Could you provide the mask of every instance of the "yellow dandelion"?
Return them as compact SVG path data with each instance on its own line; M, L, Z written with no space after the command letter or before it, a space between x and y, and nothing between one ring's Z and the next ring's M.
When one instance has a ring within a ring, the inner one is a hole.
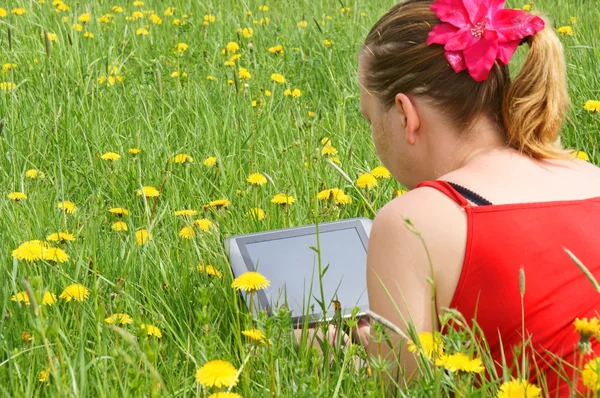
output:
M242 334L250 339L251 341L262 344L266 344L265 336L263 332L257 329L248 329L250 330L246 330L242 331Z
M403 195L407 193L408 191L404 189L397 189L393 191L392 197L395 198Z
M149 31L145 28L138 28L136 31L136 35L148 35L149 33Z
M80 24L72 24L72 29L76 31L77 32L82 32L83 30L83 26Z
M275 82L280 84L285 83L286 80L284 76L276 73L271 75L271 80L273 80Z
M38 381L42 383L46 383L49 382L50 378L50 371L46 369L42 370L41 369L38 373Z
M175 11L175 8L171 7L168 7L163 13L164 16L173 16Z
M267 183L267 178L261 173L253 173L248 176L246 181L252 185L259 186L261 186Z
M208 14L204 16L204 22L210 23L214 23L216 21L216 17L213 15Z
M198 213L197 210L187 209L183 209L185 210L179 210L174 212L174 215L177 216L184 216L182 217L190 216L194 216Z
M583 151L575 151L574 154L575 157L581 160L587 161L588 162L590 161L589 157L587 153Z
M68 261L68 255L62 250L63 249L50 247L43 250L43 256L44 260L49 261L63 263Z
M223 198L221 199L219 199L211 201L209 204L210 207L219 208L227 208L231 203L227 199Z
M145 195L143 196L147 197L157 197L161 194L160 193L157 189L152 186L143 186L143 188L136 191L136 195L139 196Z
M203 232L208 232L211 228L213 225L212 221L208 219L204 218L203 219L199 219L194 221L194 225L195 225Z
M26 177L32 179L41 179L45 178L45 174L42 172L38 170L34 169L29 169L31 170L27 170L25 174Z
M57 204L58 209L64 210L66 213L70 214L74 214L77 212L77 208L73 202L69 201L63 201Z
M69 241L74 241L76 237L72 234L68 232L56 232L58 233L53 233L47 236L46 239L48 241L62 242Z
M129 315L122 313L115 313L105 319L105 323L109 324L124 325L130 324L134 321L132 319Z
M16 85L14 83L10 82L0 82L0 90L10 92L16 89Z
M101 154L101 159L104 160L111 161L115 161L121 158L122 157L118 154L114 152L107 152L102 155Z
M228 54L233 53L234 53L240 50L240 49L239 45L235 42L229 42L226 46L224 51Z
M84 37L91 39L93 39L95 37L93 33L87 31L84 33Z
M573 36L574 34L573 30L571 26L562 26L557 29L558 33L564 35Z
M90 21L90 14L88 13L83 13L85 14L81 14L78 18L78 21L82 23L86 23Z
M444 345L441 336L437 333L434 334L430 332L420 332L419 335L420 347L412 341L408 341L408 352L418 352L423 354L427 359L432 360L442 357Z
M118 222L114 222L111 226L111 230L119 232L123 231L127 231L128 229L127 225L125 222L121 221L116 221Z
M182 53L188 50L189 47L188 44L182 42L177 44L177 51L178 53Z
M48 291L46 291L43 296L42 301L43 304L47 306L51 306L55 304L57 301L57 296L54 294Z
M73 300L80 302L82 302L89 297L89 290L84 286L80 284L71 284L65 288L59 297L65 299L66 302Z
M530 384L527 380L518 379L514 379L503 383L500 387L496 398L538 398L542 397L542 390L534 384Z
M308 111L307 113L309 117L314 118L315 116L315 112L313 111Z
M25 8L15 8L11 10L11 14L16 15L24 15L26 12Z
M212 277L222 278L223 275L222 272L215 268L214 266L210 265L204 266L199 264L197 268L199 272L207 273L206 274Z
M217 158L213 156L209 157L207 157L203 162L203 164L204 166L209 168L214 167L217 163Z
M162 338L162 334L161 330L157 327L151 324L144 324L140 325L140 328L145 329L147 333L147 336L151 337Z
M112 9L112 11L117 13L121 13L123 12L123 8L120 6L113 6Z
M260 7L259 5L259 10L265 12L269 10L269 7L266 5L261 5Z
M580 334L582 339L589 340L590 337L595 336L600 336L600 319L595 317L590 319L585 318L581 319L577 318L576 319L573 324L575 328L576 332Z
M529 4L527 4L523 6L522 9L522 10L526 11L530 11L531 9L531 5Z
M150 240L152 240L152 235L145 229L140 229L135 232L136 244L140 246L144 245L146 243Z
M597 358L592 359L585 364L581 373L582 381L585 386L590 389L594 392L600 391L600 358L596 357Z
M232 284L232 287L238 290L249 292L255 292L267 288L270 284L269 280L259 273L254 271L249 271L244 273L235 279Z
M136 0L138 1L134 1L133 4L136 7L142 7L144 6L144 2L140 0Z
M242 34L244 38L248 38L252 37L254 32L252 28L247 27L242 30Z
M16 249L12 251L12 256L19 260L24 260L28 262L33 262L38 261L44 258L44 252L47 247L47 243L39 240L34 240L30 241L27 241L18 246Z
M344 191L338 188L332 188L330 189L322 190L317 196L318 199L323 200L332 200L337 205L346 205L352 203L352 198L348 195L344 193Z
M284 49L282 45L277 45L272 47L271 47L268 49L269 53L276 55L283 55L284 53Z
M246 68L239 68L238 74L240 79L245 80L249 80L251 79L251 75Z
M329 143L326 143L321 150L321 155L324 156L328 157L329 156L334 156L338 153L336 148Z
M477 358L471 359L468 355L461 353L457 353L450 355L444 355L440 358L435 361L436 366L444 367L453 373L461 372L470 373L480 373L485 371L481 358Z
M193 162L193 158L187 154L183 153L182 154L178 154L174 156L171 160L172 162L180 164L191 163Z
M11 297L11 301L13 301L25 304L26 305L30 305L30 300L28 295L26 291L21 291Z
M600 113L600 100L587 100L584 106L584 110L588 110L587 111Z
M373 169L370 174L371 174L377 179L390 179L391 175L389 171L386 167L382 166L378 166Z
M364 174L360 175L356 182L356 183L359 188L363 188L370 189L376 186L377 186L377 181L375 177L372 174L368 173L362 173Z
M116 208L110 208L108 211L112 214L120 216L128 215L129 213L129 211L127 209L118 207Z
M331 40L329 40L325 39L323 42L326 47L331 47L333 43Z
M197 382L207 387L215 387L217 388L235 386L238 382L238 375L237 377L238 370L229 362L222 360L214 360L205 364L200 368L197 371L195 375Z
M295 199L292 195L288 195L283 193L278 193L280 194L276 194L271 200L271 203L283 205L289 205L294 203Z
M1 8L0 9L0 17L6 17L8 14L6 10L7 9Z
M308 22L306 21L299 21L297 24L298 27L302 28L306 28L308 26Z
M196 234L192 226L185 226L180 230L179 235L180 237L184 239L191 239Z
M242 396L240 394L232 392L217 392L208 396L208 398L242 398Z
M128 153L135 156L136 155L140 153L141 151L141 149L137 148L130 148L128 151Z
M246 213L251 217L257 219L258 221L262 221L265 217L265 213L263 209L259 208L252 208Z
M27 195L25 193L21 192L12 192L7 195L9 199L10 199L16 202L26 199L27 199Z

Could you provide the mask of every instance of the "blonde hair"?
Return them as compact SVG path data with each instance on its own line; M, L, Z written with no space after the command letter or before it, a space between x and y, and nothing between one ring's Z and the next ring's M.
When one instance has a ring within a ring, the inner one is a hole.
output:
M570 104L566 81L566 70L562 45L547 21L545 29L527 40L529 51L523 67L512 82L507 65L495 63L488 78L481 82L475 81L466 71L456 74L445 59L443 45L426 45L427 35L440 21L430 8L433 0L407 0L392 7L373 27L365 39L363 55L367 57L368 72L365 77L365 86L375 94L384 106L393 106L396 93L411 93L425 96L433 100L457 128L463 128L482 115L489 115L505 132L508 145L535 158L566 158L572 155L560 145L560 131Z

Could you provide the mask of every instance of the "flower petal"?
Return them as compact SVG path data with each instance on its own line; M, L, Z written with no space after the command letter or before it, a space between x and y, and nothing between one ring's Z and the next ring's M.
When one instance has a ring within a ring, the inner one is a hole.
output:
M445 56L449 63L456 73L458 73L468 68L465 63L464 56L462 51L446 51Z
M486 31L484 37L479 40L475 45L467 48L463 51L466 65L471 76L477 81L484 81L489 75L491 69L495 62L498 48L498 36L496 32L492 31Z
M453 25L460 28L469 25L469 16L463 5L463 0L437 0L430 8L437 16L442 21Z
M501 42L516 40L521 40L526 37L534 35L545 28L545 22L540 17L533 15L521 10L504 9L497 12L493 15L492 24L493 29L498 32L498 35Z
M475 45L480 39L473 36L470 28L463 28L454 35L448 41L445 46L445 50L450 51L459 51L463 50L468 47Z
M451 37L456 34L459 30L458 28L452 25L447 23L436 25L428 35L427 41L427 45L436 44L442 44L442 45L446 44Z
M488 4L490 0L462 0L462 2L469 18L470 24L475 25L479 20L477 19L480 12L486 13L489 8Z
M520 44L520 40L516 40L514 41L504 42L498 44L497 56L495 57L504 65L508 64L514 53Z

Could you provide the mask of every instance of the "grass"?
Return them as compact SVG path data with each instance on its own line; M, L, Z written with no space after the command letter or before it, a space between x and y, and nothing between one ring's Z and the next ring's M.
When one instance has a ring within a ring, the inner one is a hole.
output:
M360 117L355 57L363 38L380 15L392 5L393 1L315 2L268 2L269 11L259 11L261 3L241 1L146 1L143 7L122 3L123 13L110 11L117 2L67 1L70 10L56 13L50 0L25 2L9 0L1 5L10 13L0 19L0 64L17 64L0 75L0 82L13 82L17 87L13 91L0 90L0 179L3 193L0 202L0 394L7 396L60 395L87 396L207 396L209 391L194 381L195 371L209 360L224 359L241 369L240 382L233 390L244 396L381 396L387 363L374 357L369 367L353 368L354 359L365 356L361 347L335 348L330 366L308 343L296 348L289 334L291 320L283 311L270 319L262 315L257 325L274 343L268 347L253 347L240 332L251 325L247 312L231 284L231 272L222 245L225 236L374 214L369 210L381 208L401 186L391 180L383 180L362 199L351 184L319 153L324 136L338 149L339 166L353 181L379 164L370 139L369 127ZM561 37L565 46L573 107L562 138L565 146L585 151L596 165L600 162L598 147L599 115L582 110L586 100L600 99L599 9L587 0L537 0L532 9L544 10L555 26L571 25L575 35ZM478 384L472 376L453 377L421 358L421 375L398 396L447 395L457 389L473 394L494 395L502 378ZM67 230L77 238L73 242L54 245L63 248L70 258L64 263L16 261L10 253L23 242ZM72 282L88 287L90 297L82 303L59 301L53 306L40 305L43 291L59 293ZM172 214L179 209L195 209L215 225L206 233L198 229L190 241L179 237L180 228L190 221ZM338 207L315 200L322 188L339 187L354 198L352 204ZM471 332L450 333L447 343L479 351ZM110 225L119 219L107 211L112 207L128 208L127 232L113 232ZM229 41L239 42L241 56L233 69L222 64L229 58L220 53ZM131 315L133 323L122 328L108 327L104 319L115 312ZM265 172L270 182L258 188L250 187L245 178L252 172ZM161 189L160 200L141 198L134 193L146 184ZM155 10L163 23L156 25L149 18L126 20L135 11ZM277 192L295 196L296 202L286 208L269 202ZM27 289L40 307L13 302L10 297ZM148 228L153 238L142 246L136 245L135 230ZM162 339L147 337L140 324L155 324L162 332ZM72 28L78 16L88 11L92 17L80 33ZM198 264L212 265L224 274L214 279L197 269ZM73 201L79 211L69 215L56 207L63 200ZM226 211L203 206L225 197L232 203ZM267 215L261 222L246 214L253 206L262 208ZM167 162L180 152L192 156L193 164ZM28 199L16 203L5 196L14 191L27 193ZM32 168L46 173L44 179L28 179L24 173ZM109 87L109 66L124 80ZM246 67L252 76L247 82L237 78L238 67ZM112 163L99 157L110 150L122 156ZM274 57L267 48L282 44L285 54ZM277 85L269 77L274 73L285 75L286 83ZM300 88L301 98L285 97L283 91ZM236 28L252 27L255 34L246 39ZM50 370L49 382L37 381L40 370ZM216 156L217 167L203 166L204 158ZM114 14L107 25L97 20L106 13ZM190 48L178 55L177 43L187 43ZM216 20L203 27L204 15L213 15ZM173 17L162 14L168 6L176 8ZM10 15L17 7L25 7L25 15ZM129 155L128 148L141 148L139 155ZM187 22L180 26L173 25L174 18ZM148 35L135 34L147 25ZM94 33L94 39L84 37L85 30ZM170 77L176 71L188 77ZM296 26L304 19L306 28Z

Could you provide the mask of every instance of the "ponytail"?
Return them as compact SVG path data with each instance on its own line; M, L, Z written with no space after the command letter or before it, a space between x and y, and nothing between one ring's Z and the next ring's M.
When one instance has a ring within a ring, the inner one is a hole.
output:
M563 149L560 143L560 131L570 104L566 81L566 69L562 45L547 20L546 27L528 40L529 52L526 60L520 72L505 91L502 106L502 116L508 145L522 152L535 158L551 158L556 159L569 157L570 153Z

